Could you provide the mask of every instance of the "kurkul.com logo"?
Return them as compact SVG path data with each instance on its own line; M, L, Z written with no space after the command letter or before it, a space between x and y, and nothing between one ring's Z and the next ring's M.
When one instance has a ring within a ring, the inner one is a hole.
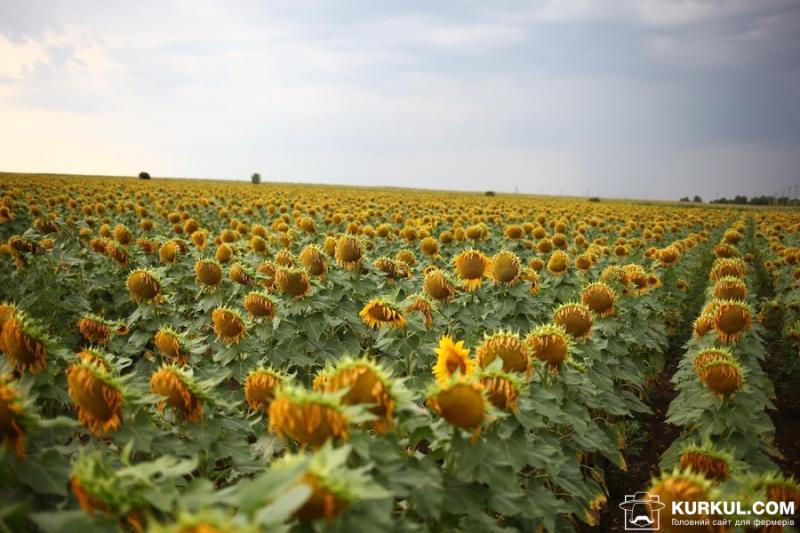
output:
M638 492L633 495L625 495L625 500L619 504L619 507L625 511L625 531L656 531L660 529L660 512L665 506L660 500L659 495L652 495L647 492Z

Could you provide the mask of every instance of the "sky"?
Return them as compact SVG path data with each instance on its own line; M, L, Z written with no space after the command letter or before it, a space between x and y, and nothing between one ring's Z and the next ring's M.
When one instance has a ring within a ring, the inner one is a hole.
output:
M161 176L247 180L256 171L264 180L660 199L783 193L800 181L800 3L796 0L490 0L381 2L376 0L304 1L46 1L2 0L0 8L0 171L135 175L142 170Z

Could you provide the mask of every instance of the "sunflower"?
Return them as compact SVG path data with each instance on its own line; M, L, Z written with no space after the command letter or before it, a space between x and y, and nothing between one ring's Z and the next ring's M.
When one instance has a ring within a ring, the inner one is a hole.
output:
M322 276L326 274L328 270L328 262L323 252L316 245L307 245L301 252L299 256L300 262L312 276Z
M263 291L252 291L246 295L243 304L244 307L248 312L251 318L262 317L269 321L270 321L275 317L276 311L276 303L270 295Z
M158 303L161 298L161 285L154 273L145 269L138 269L131 272L128 277L126 284L132 301L137 302L145 302Z
M581 294L581 302L588 307L596 314L600 317L607 317L613 315L615 311L615 293L609 286L602 282L595 282L585 287Z
M462 252L454 258L454 263L457 274L462 280L462 288L470 293L480 287L483 277L491 265L491 261L482 253L476 250L467 250Z
M715 261L710 271L709 277L711 281L716 281L724 277L731 277L744 278L746 271L746 263L738 258L720 258Z
M556 276L563 275L569 267L569 256L564 252L560 250L556 250L550 257L546 265L548 272Z
M727 276L719 279L715 284L712 291L712 294L714 298L722 300L744 300L747 295L747 287L743 280L739 278L731 276Z
M176 263L179 253L178 245L173 241L167 241L160 246L159 251L159 255L160 261L164 264L174 265Z
M736 358L729 349L723 348L708 348L700 351L694 356L692 364L695 372L699 375L701 368L707 363L718 360L733 360Z
M435 238L431 237L424 237L420 242L420 251L425 255L430 257L434 257L438 256L439 252L439 244Z
M504 331L498 331L489 336L485 335L483 341L476 350L478 364L484 369L489 367L498 356L502 361L502 368L503 372L519 373L529 377L532 369L530 355L524 342L520 339L518 334Z
M330 393L347 390L340 400L344 405L373 405L368 411L378 418L371 422L371 426L377 433L382 434L391 430L394 424L394 415L397 399L396 387L391 378L382 367L365 358L356 359L344 358L338 362L335 368L327 369L320 374L321 379L315 381L315 389Z
M336 240L334 255L337 262L348 270L352 270L358 267L363 256L363 244L358 238L350 235L343 235Z
M99 344L105 344L109 341L112 334L124 335L128 333L128 328L123 324L110 322L96 315L88 314L82 317L78 322L78 327L81 334L88 342Z
M651 496L656 496L664 506L660 511L661 524L672 524L673 519L680 519L683 515L673 515L672 507L673 503L707 501L712 501L716 498L711 483L704 476L687 471L675 469L670 473L664 473L658 478L653 480L648 491ZM669 529L675 533L697 531L702 526L674 526ZM692 517L697 520L711 520L710 515L696 514ZM647 509L652 515L652 510Z
M709 360L701 365L697 372L701 380L715 393L721 397L726 397L742 388L743 380L743 370L737 361L731 357L716 359Z
M527 273L526 278L531 284L529 290L530 294L534 296L538 294L541 288L537 271L530 267Z
M775 502L793 502L796 510L800 505L800 486L794 477L787 477L778 472L769 472L758 479L757 486L764 488L768 500Z
M20 401L20 393L4 378L0 377L0 442L10 450L19 459L23 459L25 451L24 446L25 431L22 416L23 407Z
M123 394L120 387L106 370L91 362L83 360L70 366L67 371L67 393L75 405L80 423L91 431L95 436L103 436L119 429L122 421Z
M347 428L348 420L344 407L336 395L308 390L286 385L279 390L269 407L269 430L281 436L288 436L300 444L318 448L330 439L348 440L349 436Z
M462 377L453 379L436 385L427 396L427 402L428 407L452 425L461 429L474 430L474 437L477 437L481 424L486 419L487 402L484 389L479 382Z
M681 470L687 470L703 476L710 480L717 482L725 481L729 476L730 466L733 460L731 456L727 453L715 450L709 443L702 446L691 445L683 449L680 455L679 466Z
M717 303L713 317L713 326L719 340L724 343L728 344L732 344L738 341L744 333L752 327L752 311L746 303L735 300L724 300Z
M693 328L695 337L698 338L702 337L711 330L714 328L713 322L714 320L712 315L706 313L702 313L694 322Z
M88 348L81 351L76 354L80 362L83 362L94 366L103 371L108 372L110 367L108 361L108 357L98 350L92 348Z
M489 270L489 274L495 282L512 285L518 281L521 271L520 262L518 258L514 253L506 251L501 251L492 258Z
M46 366L46 347L44 335L36 324L23 312L14 308L13 311L7 311L7 317L2 327L2 335L0 335L0 346L5 352L9 363L16 369L22 373L26 371L35 374L41 371Z
M586 305L578 303L566 303L558 307L554 312L553 319L555 324L564 327L567 333L577 340L581 340L586 339L591 336L592 320L592 316L590 308Z
M222 276L222 269L219 263L214 260L198 260L195 264L194 269L195 275L198 282L202 286L216 288L221 284Z
M359 315L364 323L371 328L378 329L382 326L389 326L395 328L401 328L405 326L406 321L401 312L398 310L396 305L383 298L370 300L362 309L359 313Z
M288 268L283 267L277 270L275 276L275 283L280 290L285 294L298 299L302 298L308 294L311 288L307 273L304 269Z
M266 368L260 367L248 373L245 383L245 398L248 404L253 411L257 411L261 410L267 412L271 403L277 392L288 380L287 376L270 368Z
M406 312L420 312L424 318L425 327L429 330L433 323L432 305L425 295L418 294L411 297L413 300L405 309Z
M246 269L239 263L233 263L229 269L229 279L232 281L241 285L249 286L253 283L252 275L248 273Z
M194 422L200 421L203 413L203 406L200 395L200 390L195 384L190 375L175 365L170 364L163 366L150 377L150 388L153 393L166 397L156 405L160 413L167 406L172 407L181 418Z
M464 340L456 342L449 336L443 336L440 340L438 348L434 350L437 356L437 361L433 368L433 373L438 383L445 383L449 381L454 374L459 373L464 377L468 377L472 375L475 363L469 356L469 349L464 348Z
M477 375L479 383L485 392L488 400L499 410L516 412L518 409L518 404L523 386L523 382L517 373L494 370L482 369Z
M564 327L557 325L540 325L531 331L526 337L525 342L531 354L538 359L546 363L553 369L557 369L569 356L571 345L570 337Z
M188 361L187 351L183 345L183 336L168 326L164 326L157 331L154 337L154 343L164 357L171 362L185 365Z
M437 268L432 267L425 275L423 286L425 293L430 297L438 301L449 301L453 299L455 294L455 287L444 273Z
M237 344L246 334L246 326L240 314L236 311L230 308L224 307L218 307L212 313L212 321L213 329L218 338L225 344Z
M674 245L670 245L666 247L658 250L656 254L658 258L662 265L674 265L680 260L681 254L680 250Z

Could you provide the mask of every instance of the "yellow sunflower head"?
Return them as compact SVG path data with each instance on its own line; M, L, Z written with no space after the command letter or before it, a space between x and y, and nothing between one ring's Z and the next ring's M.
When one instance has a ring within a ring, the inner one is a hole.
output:
M150 377L150 389L154 393L166 398L157 404L158 411L163 411L164 407L168 406L175 411L180 418L194 422L200 421L203 413L203 393L188 371L183 370L178 366L170 364L163 366Z
M213 329L218 338L225 344L237 344L246 334L246 326L242 317L237 311L227 307L218 307L212 313L212 321Z
M495 282L511 285L517 282L521 273L521 268L519 259L514 253L506 251L501 251L492 258L489 271L490 275Z
M482 369L477 373L478 380L484 391L489 402L501 411L517 411L522 389L524 388L524 382L517 372L507 372L498 368L491 368L489 369Z
M269 407L269 430L281 436L288 436L300 444L319 449L327 440L349 440L347 412L338 395L316 391L310 391L285 384L277 393Z
M287 268L282 267L277 270L275 276L275 284L283 293L296 299L302 298L308 294L311 288L308 275L305 269Z
M431 298L438 301L449 301L453 299L455 294L455 288L453 284L443 272L437 268L431 268L425 275L423 287L426 294Z
M716 497L710 481L703 476L687 470L674 469L672 473L664 473L658 478L653 480L648 491L650 495L658 496L659 500L664 506L660 511L661 524L671 524L674 518L682 518L682 515L673 515L673 503L705 501L713 501ZM707 515L693 515L695 519L711 518ZM649 509L652 518L653 510Z
M422 314L424 318L425 326L429 330L433 323L433 309L431 303L424 294L417 294L410 297L410 302L405 309L406 312L418 312Z
M553 369L558 369L563 362L569 357L571 346L571 339L564 327L557 325L551 325L547 324L536 327L527 335L525 341L532 356L546 363Z
M437 360L433 368L433 373L438 383L444 383L449 381L454 374L458 373L465 377L471 376L474 369L475 363L473 359L469 357L469 349L465 348L463 340L455 342L450 336L444 336L440 339L439 346L434 350L437 356Z
M307 245L301 252L299 256L300 262L312 276L322 276L326 274L328 270L328 262L322 250L315 245Z
M555 324L564 327L567 333L577 340L583 340L590 337L593 320L590 308L586 305L579 303L567 303L559 306L554 312L553 319Z
M715 312L713 316L713 326L719 340L724 343L729 344L735 343L740 339L742 335L752 327L752 311L749 305L743 301L733 300L724 300L717 302L715 308Z
M609 286L602 282L595 282L585 287L581 294L581 302L592 310L596 314L600 317L607 317L614 314L615 298L615 293Z
M248 373L245 383L245 398L250 408L254 411L262 411L267 412L273 399L284 383L288 383L289 377L282 373L270 368L260 367Z
M740 278L731 276L727 276L719 279L714 285L712 292L714 298L722 300L744 300L747 295L747 288L745 282Z
M721 482L728 479L733 458L728 453L716 450L709 442L701 446L697 445L692 445L688 446L681 451L679 462L679 466L681 470L688 471L701 475L714 482Z
M383 326L387 326L395 328L401 328L405 326L406 321L397 305L384 298L371 299L362 309L359 314L363 322L371 328L378 329Z
M222 269L219 263L214 260L198 260L195 264L194 270L197 281L202 286L214 288L218 287L221 283L222 279Z
M709 277L711 281L716 281L724 277L729 277L744 278L746 271L746 264L741 258L722 258L715 260L710 272Z
M486 419L488 404L483 387L477 380L465 378L454 378L444 383L437 383L427 396L427 402L428 407L452 425L458 428L475 431L476 437L482 423Z
M12 366L21 373L28 372L35 374L41 371L46 365L47 346L45 340L45 336L40 327L22 311L14 308L6 311L6 318L2 326L2 331L0 335L0 347L5 351L7 359Z
M146 269L138 269L131 272L128 277L126 284L132 301L137 302L145 302L158 303L161 298L161 283L153 272Z
M700 365L697 372L702 382L717 395L724 398L741 389L743 385L744 373L742 367L734 357L726 357L725 358L711 359Z
M343 235L336 240L334 255L337 262L342 266L349 270L355 269L359 265L363 255L363 243L357 237L350 235Z
M119 429L122 423L123 393L119 385L105 368L83 359L78 363L71 365L67 371L67 393L75 405L80 423L97 436L103 436Z
M186 348L184 346L184 336L168 326L164 326L157 331L154 337L154 343L164 358L169 361L180 364L186 364L188 361L188 356Z
M473 249L464 251L457 255L454 259L455 268L458 275L462 280L462 288L470 292L476 290L481 284L482 279L491 265L491 261L482 253Z
M4 377L0 376L0 443L10 450L19 459L23 459L25 452L24 442L25 436L25 424L22 397L14 385Z
M276 304L271 295L263 291L252 291L246 295L243 303L244 307L248 312L251 318L262 317L270 322L275 317L276 311Z
M486 369L499 357L502 361L502 370L511 373L519 373L529 378L532 369L531 362L531 357L525 344L516 333L500 331L484 337L483 341L476 350L476 354L480 367Z
M563 275L569 267L569 256L564 252L560 250L556 250L550 257L547 263L547 268L548 272L554 275Z

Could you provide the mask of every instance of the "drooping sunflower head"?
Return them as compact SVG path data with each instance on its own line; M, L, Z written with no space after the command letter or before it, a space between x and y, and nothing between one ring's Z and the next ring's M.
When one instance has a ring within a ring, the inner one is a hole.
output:
M242 264L236 262L232 263L229 269L229 279L234 282L243 285L247 286L252 284L253 280L252 276Z
M123 392L120 386L105 368L89 360L81 358L80 362L70 366L67 371L67 393L75 405L80 423L91 431L94 435L103 436L119 429L122 423Z
M551 368L556 369L569 357L571 346L571 339L565 328L559 325L544 324L534 328L526 337L525 342L532 356L548 364Z
M563 275L569 267L569 256L561 250L557 250L552 253L547 263L547 268L548 272L556 276Z
M223 306L215 309L212 313L212 321L213 329L218 338L225 344L237 344L246 334L246 326L242 317L236 310Z
M249 372L245 382L245 398L250 408L255 411L262 411L267 412L272 401L277 393L284 384L289 382L290 377L271 368L260 367Z
M489 402L502 411L517 411L520 396L525 385L522 377L517 372L507 372L500 368L483 368L477 374L478 380L484 391Z
M420 249L423 254L430 257L436 257L439 253L439 244L437 240L433 237L424 237L420 242Z
M173 364L165 364L159 370L152 374L150 381L150 388L153 393L166 397L156 406L161 413L167 405L182 419L197 422L201 419L203 412L203 400L204 394L200 387L193 379L191 372Z
M729 453L717 450L710 443L706 443L701 446L697 445L692 445L688 446L681 451L679 462L679 466L681 470L687 470L703 476L712 481L719 482L725 481L729 476L731 466L733 459Z
M673 516L672 503L707 501L713 501L716 497L711 482L702 475L693 473L691 471L675 469L670 473L663 473L660 477L653 480L648 491L651 496L658 496L663 507L660 511L661 524L671 524L674 517L681 519L682 515ZM694 515L696 519L709 518L708 516ZM654 510L648 509L653 519Z
M721 242L714 247L714 253L717 258L731 258L739 256L739 250L734 246L729 243Z
M401 328L405 326L406 320L396 304L384 298L377 298L369 301L362 309L359 313L359 315L364 323L371 328L378 329L383 326L387 326L395 328Z
M473 372L475 364L474 360L469 356L469 349L465 348L463 340L455 342L450 336L442 336L439 342L439 345L434 351L437 356L437 360L432 370L437 382L442 383L447 382L457 373L465 377L471 376Z
M281 436L288 436L300 444L319 449L328 439L348 441L348 415L345 407L341 402L338 394L311 391L286 384L277 393L269 407L269 430Z
M415 312L421 313L424 317L425 327L429 329L433 323L433 315L432 304L423 293L410 296L410 303L406 306L405 311L410 313Z
M5 352L9 363L21 373L28 372L35 374L41 371L46 366L47 345L45 336L42 330L26 313L21 310L15 308L11 311L7 311L7 317L2 326L2 332L0 336L0 346Z
M126 325L122 323L109 321L99 316L90 313L83 316L78 322L78 327L81 334L87 341L97 344L106 344L114 334L120 335L124 335L128 333L128 329Z
M359 264L363 256L363 243L356 237L352 235L343 235L338 238L336 242L334 255L337 262L342 266L349 270L355 269Z
M216 260L204 260L200 259L195 263L194 270L197 281L202 286L213 288L219 287L222 280L222 267Z
M147 269L136 269L129 274L126 284L132 301L137 302L145 302L158 303L161 296L161 284L155 273Z
M788 477L779 472L771 471L761 476L756 482L756 486L765 490L765 495L769 501L778 502L794 502L795 512L800 506L800 485L794 477Z
M176 242L172 241L167 241L162 244L159 249L159 256L161 263L173 265L176 263L179 253L179 248Z
M627 281L628 290L631 294L638 295L644 295L650 288L649 276L641 265L634 263L630 263L623 267L624 274Z
M722 258L715 260L710 272L709 277L711 281L716 281L724 277L731 277L744 278L746 271L746 264L741 258Z
M448 301L452 300L455 294L455 288L452 282L442 271L437 268L433 268L425 273L423 288L426 294L431 298L438 301Z
M712 330L714 326L714 322L713 315L706 313L701 313L698 317L694 322L693 328L695 337L698 338L703 337L707 333Z
M745 282L740 278L731 276L727 276L719 279L714 285L712 292L714 298L722 300L744 300L747 295L747 288Z
M585 287L581 294L581 302L589 308L600 317L607 317L613 315L615 310L614 308L616 296L612 288L602 282L595 282Z
M567 333L577 340L583 340L590 337L593 320L591 310L587 305L580 303L566 303L559 306L555 311L553 317L554 324L564 327Z
M740 364L733 357L726 357L727 358L712 359L702 364L699 368L697 373L704 384L710 388L713 392L721 397L726 397L742 388L744 379L744 372Z
M473 249L461 252L454 259L454 263L457 274L462 280L462 286L465 290L470 292L476 290L481 284L482 279L491 265L491 261L481 252Z
M673 265L677 263L680 259L681 255L680 249L674 245L670 245L657 251L657 256L662 265Z
M443 383L437 383L427 396L427 402L428 407L455 427L468 430L479 431L481 425L487 416L487 408L489 403L486 398L484 389L479 381L466 377L455 377Z
M110 370L109 356L94 348L89 347L77 353L78 361L93 365L106 372Z
M329 367L322 371L315 382L315 389L328 393L347 391L341 398L341 402L346 405L373 405L368 411L378 418L370 422L371 427L380 434L390 431L394 425L394 414L398 403L405 400L407 394L401 385L394 380L382 366L366 358L353 359L349 357L345 357L337 362L336 367Z
M272 296L263 291L252 291L246 295L243 304L244 307L248 312L251 318L264 317L267 321L271 321L275 317L276 311L276 304Z
M713 317L713 326L719 340L724 343L729 344L735 343L740 339L742 335L752 327L752 310L748 304L744 302L735 300L722 300L717 303Z
M501 251L492 258L489 273L493 280L498 283L503 283L509 285L516 283L520 277L521 269L519 258L513 252L505 251Z
M695 355L692 363L694 371L699 375L700 369L708 362L716 360L734 360L735 357L729 349L723 348L708 348L700 351Z
M24 440L25 438L25 418L24 407L21 395L17 389L7 378L0 376L0 443L12 452L19 459L23 459L25 454Z
M283 293L296 299L302 298L308 294L311 288L308 275L305 269L291 268L280 268L276 271L275 278L275 284Z
M301 252L299 256L300 262L312 276L322 276L326 274L328 270L328 261L321 249L315 245L307 245Z
M490 335L485 335L483 341L476 350L476 354L480 367L487 368L499 357L502 361L502 371L516 373L529 377L532 369L531 362L531 357L526 346L517 333L507 332L501 330Z
M168 326L163 326L157 332L154 337L154 343L164 358L169 361L174 363L185 364L188 362L188 354L184 344L184 336Z

